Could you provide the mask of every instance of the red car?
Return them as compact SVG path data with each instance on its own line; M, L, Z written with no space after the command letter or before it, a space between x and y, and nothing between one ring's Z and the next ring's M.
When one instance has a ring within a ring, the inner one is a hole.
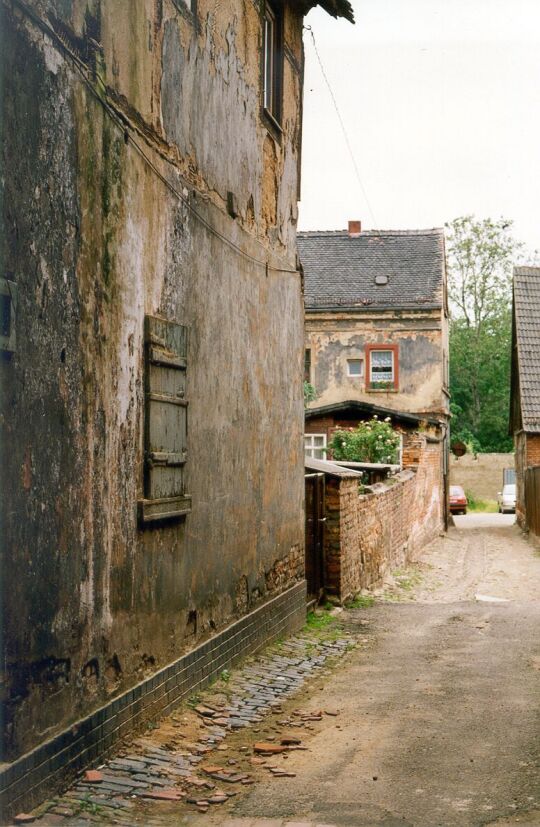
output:
M454 514L466 514L467 512L468 500L462 487L458 485L451 485L450 487L449 498L450 512Z

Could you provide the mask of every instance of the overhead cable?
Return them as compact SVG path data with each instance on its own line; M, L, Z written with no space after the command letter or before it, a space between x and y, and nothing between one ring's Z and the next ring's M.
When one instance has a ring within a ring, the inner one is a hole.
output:
M64 42L55 30L22 0L13 0L27 15L40 28L51 38L55 45L69 57L81 76L83 81L91 93L122 133L126 142L132 146L152 171L162 182L186 207L195 218L213 235L218 238L236 253L252 263L264 268L266 272L270 271L284 273L298 274L298 270L285 267L278 267L271 264L265 259L260 259L247 252L234 241L221 232L199 213L186 196L176 188L156 166L146 153L143 148L135 139L131 131L134 127L119 110L112 106L108 99L99 94L88 76L88 67ZM160 152L159 155L179 173L178 169L167 156ZM103 89L103 95L107 96L106 85L98 73L96 76Z

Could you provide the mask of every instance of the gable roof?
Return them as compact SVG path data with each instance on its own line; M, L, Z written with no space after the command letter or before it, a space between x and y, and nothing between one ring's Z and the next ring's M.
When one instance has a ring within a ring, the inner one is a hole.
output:
M433 415L400 411L368 402L357 400L350 400L317 407L309 407L304 412L306 421L335 414L345 418L346 414L356 419L362 416L377 416L382 419L388 416L395 422L406 426L417 427L424 422L435 427L440 427L442 423L440 419Z
M350 237L347 231L324 231L300 232L297 237L300 259L304 268L306 308L310 310L350 307L399 308L431 307L442 308L444 299L445 264L444 231L438 228L423 230L387 231L362 231L358 237Z
M522 424L524 431L540 432L540 267L515 267L513 284L515 338L517 350L518 378Z

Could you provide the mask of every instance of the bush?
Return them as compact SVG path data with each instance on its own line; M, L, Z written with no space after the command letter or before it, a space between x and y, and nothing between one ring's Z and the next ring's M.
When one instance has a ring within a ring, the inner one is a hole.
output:
M340 461L350 461L376 463L397 463L400 440L400 436L392 429L389 416L383 422L375 415L370 421L360 423L356 429L337 431L329 445L332 451L333 459Z

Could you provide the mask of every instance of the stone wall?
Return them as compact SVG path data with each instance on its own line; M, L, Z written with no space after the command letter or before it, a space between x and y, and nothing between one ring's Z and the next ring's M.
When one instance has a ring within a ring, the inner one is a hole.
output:
M450 461L450 484L460 485L467 491L471 492L477 499L488 500L497 500L498 492L502 491L503 480L503 470L507 468L514 468L514 453L480 453L476 455L468 453L458 458L451 454Z
M303 299L295 243L301 124L302 17L295 4L284 4L283 125L277 136L261 114L262 17L254 0L198 0L193 5L167 0L23 0L0 3L4 130L2 264L17 288L16 349L0 358L0 399L3 573L14 573L2 600L4 761L10 761L70 728L73 722L121 696L230 624L304 580L302 351L303 347ZM145 493L145 317L150 315L187 328L186 391L188 426L185 478L192 509L183 519L141 525L137 505Z
M402 566L413 559L414 553L435 537L443 529L444 497L441 469L441 443L427 443L425 436L418 435L408 443L410 466L387 482L374 485L372 493L359 493L358 478L327 478L326 487L325 582L328 594L343 602L351 598L362 590L380 586L386 573Z

